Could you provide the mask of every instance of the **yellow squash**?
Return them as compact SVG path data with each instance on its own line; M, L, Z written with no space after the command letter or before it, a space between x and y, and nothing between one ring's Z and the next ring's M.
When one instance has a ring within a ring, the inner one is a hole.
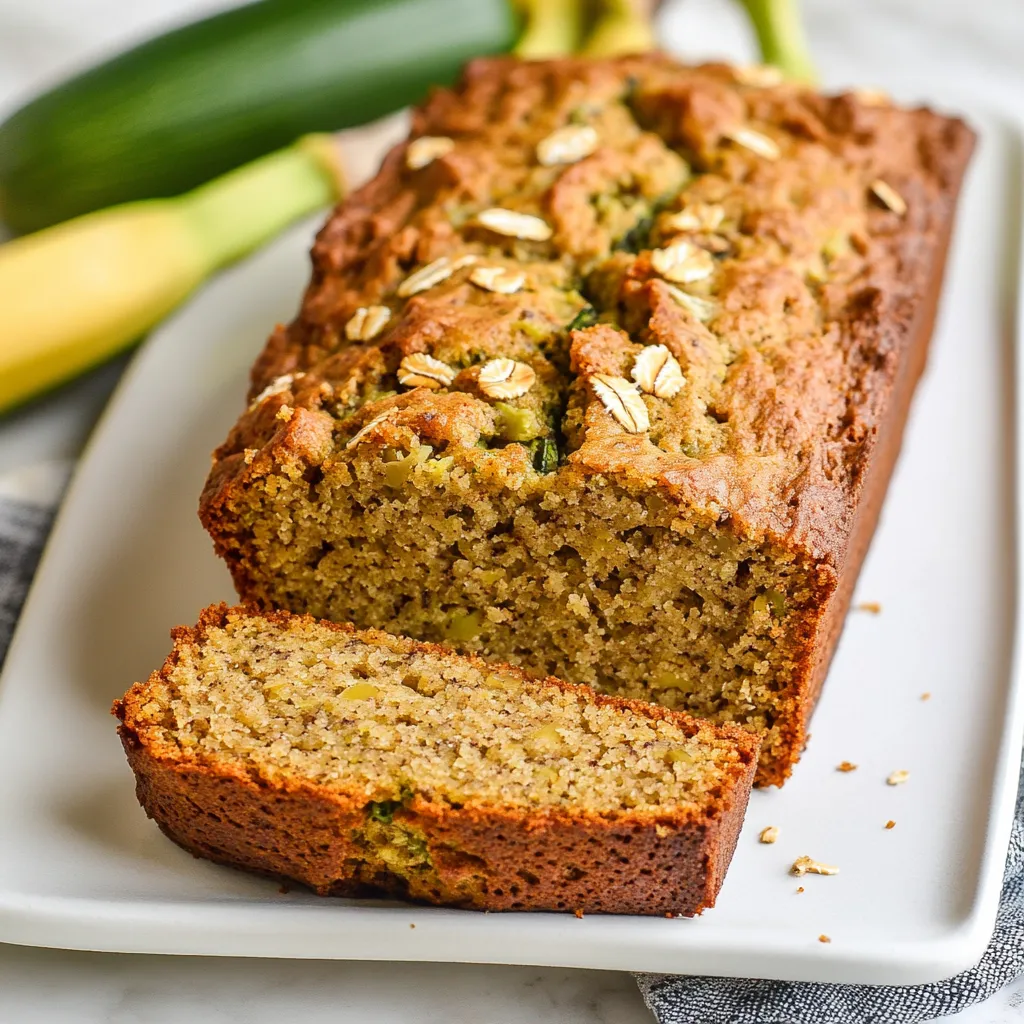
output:
M177 198L133 203L90 214L0 246L0 412L107 359L161 320L212 272L250 252L297 219L335 200L343 192L337 153L332 136L313 135Z

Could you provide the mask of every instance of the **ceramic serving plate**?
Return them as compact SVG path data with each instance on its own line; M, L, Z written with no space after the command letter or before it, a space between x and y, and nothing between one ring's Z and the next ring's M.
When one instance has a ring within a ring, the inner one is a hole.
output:
M214 556L194 511L210 455L241 409L248 367L273 323L293 314L306 279L311 224L295 231L211 284L151 338L126 376L76 474L23 615L0 685L0 941L99 950L289 957L493 962L869 983L915 983L950 975L980 957L994 922L1020 757L1024 694L1013 650L1018 616L1016 364L1012 310L1020 276L1018 138L998 122L975 116L983 138L966 186L931 363L915 402L905 445L856 599L881 604L881 613L852 612L816 716L810 746L785 790L754 793L734 861L717 907L695 920L472 913L370 901L326 900L194 859L165 839L139 809L109 709L112 699L163 661L171 625L193 621L202 606L233 595L227 573ZM838 876L793 878L787 869L802 854L840 867ZM775 845L758 844L757 835L768 824L781 830ZM904 785L885 784L895 770L910 771ZM842 760L857 764L856 772L836 771Z

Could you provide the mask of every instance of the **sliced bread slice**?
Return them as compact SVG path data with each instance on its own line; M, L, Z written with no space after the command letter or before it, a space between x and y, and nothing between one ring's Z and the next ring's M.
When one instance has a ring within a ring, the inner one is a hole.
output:
M113 705L141 804L171 839L200 857L304 884L323 895L393 895L416 901L492 910L562 910L640 914L691 915L713 905L737 840L757 760L757 739L739 728L713 725L651 704L596 695L590 688L531 678L516 669L454 654L445 648L283 613L264 613L223 606L206 609L196 627L175 629L173 650L162 668Z

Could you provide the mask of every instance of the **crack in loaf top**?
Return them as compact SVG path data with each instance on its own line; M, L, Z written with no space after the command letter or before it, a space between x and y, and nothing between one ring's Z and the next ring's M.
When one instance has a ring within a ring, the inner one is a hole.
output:
M298 457L306 463L359 457L388 446L426 445L491 480L523 489L551 486L550 472L612 475L630 490L656 486L695 512L754 536L781 538L826 561L840 561L860 481L916 312L924 300L973 136L962 123L923 110L905 111L872 94L821 95L774 79L769 69L680 66L662 55L602 61L474 61L455 90L438 91L414 114L411 141L392 150L376 179L341 203L315 241L313 277L297 320L274 333L253 371L252 403L221 450L208 489Z

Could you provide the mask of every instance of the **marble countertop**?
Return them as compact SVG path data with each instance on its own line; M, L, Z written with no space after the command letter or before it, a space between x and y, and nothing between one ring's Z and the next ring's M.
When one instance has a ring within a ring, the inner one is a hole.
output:
M524 1024L547 1020L566 1024L639 1024L651 1021L631 977L627 974L517 967L252 960L99 954L0 946L0 1022L82 1024L195 1021L204 1024L281 1022L469 1024ZM813 49L827 85L876 84L903 100L919 100L967 113L981 105L1024 123L1024 3L1020 0L803 0ZM0 115L55 78L157 28L227 4L215 0L0 0ZM0 474L42 461L75 457L127 360L122 358L40 402L0 420ZM687 57L750 58L752 43L740 10L728 0L687 0L666 5L661 28L667 47ZM967 1012L944 1019L959 1024L1024 1024L1024 979Z

